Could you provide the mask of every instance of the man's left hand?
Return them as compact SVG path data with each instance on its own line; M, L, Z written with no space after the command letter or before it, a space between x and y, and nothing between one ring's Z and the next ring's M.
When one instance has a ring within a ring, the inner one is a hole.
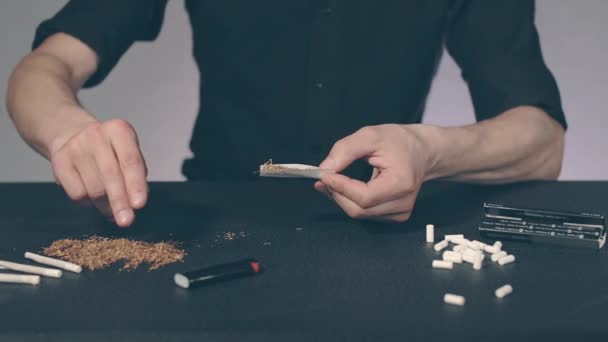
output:
M335 173L325 172L319 182L315 182L315 189L329 196L352 218L402 222L408 220L414 207L415 201L420 188L434 162L434 158L427 134L425 125L407 125L388 124L376 126L367 126L335 143L328 156L319 166L324 169L333 169ZM371 179L367 183L339 174L357 159L365 159L374 169Z

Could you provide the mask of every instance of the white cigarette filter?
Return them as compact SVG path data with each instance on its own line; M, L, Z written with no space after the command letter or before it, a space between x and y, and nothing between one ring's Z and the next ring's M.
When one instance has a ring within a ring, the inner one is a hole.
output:
M468 248L461 252L464 261L465 260L465 256L468 258L472 259L470 260L475 260L481 258L483 255L483 253L479 251L472 249Z
M27 265L6 261L0 260L0 266L10 270L26 273L37 274L48 277L60 278L62 275L62 271L57 269L45 268L35 266Z
M458 253L451 251L445 251L442 256L442 259L446 261L449 261L455 263L462 263L462 255Z
M476 260L473 264L473 269L477 270L481 270L482 266L482 259L480 258Z
M478 261L480 260L480 257L476 255L472 254L463 254L462 256L462 260L473 265Z
M515 261L515 259L514 255L508 255L504 257L499 259L498 262L501 265L505 265L511 263Z
M40 280L40 276L38 275L28 275L12 274L8 274L0 273L0 283L26 284L37 285L39 284Z
M465 297L458 295L447 293L444 296L444 303L459 306L463 306L465 303Z
M442 269L453 269L453 262L442 260L433 260L432 265L433 268Z
M485 245L484 250L486 252L491 254L495 254L500 252L500 249L498 248L494 245Z
M431 243L435 242L434 241L434 225L430 224L427 224L426 227L426 242Z
M467 247L463 245L457 245L453 247L453 251L461 254L465 252L464 251L469 247Z
M451 242L458 245L463 245L467 246L472 242L465 238L461 238L457 237L450 240L452 240Z
M495 290L495 294L497 298L502 298L510 294L513 290L512 286L509 284L505 284L507 285L504 285Z
M82 267L78 265L68 262L61 260L55 259L29 252L25 252L25 258L30 259L41 264L52 266L76 273L81 273Z
M502 247L502 242L500 241L496 241L493 246L494 247L495 247L500 250Z
M453 234L449 235L445 235L444 238L446 240L453 243L454 238L455 239L464 239L464 235L462 234Z
M479 241L475 240L474 240L469 243L469 247L476 250L483 250L485 246L485 244Z
M491 255L491 259L493 262L497 262L500 259L507 256L508 255L506 251L501 251L497 253Z
M448 241L444 240L434 245L434 250L438 252L444 249L448 246Z

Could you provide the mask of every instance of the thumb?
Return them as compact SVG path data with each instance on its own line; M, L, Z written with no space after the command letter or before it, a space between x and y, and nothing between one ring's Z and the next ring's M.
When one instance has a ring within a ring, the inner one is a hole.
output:
M325 159L319 166L320 168L333 170L336 172L340 172L347 168L351 164L357 160L368 156L375 152L378 139L375 138L376 134L371 132L373 129L369 127L365 127L350 135L336 142Z

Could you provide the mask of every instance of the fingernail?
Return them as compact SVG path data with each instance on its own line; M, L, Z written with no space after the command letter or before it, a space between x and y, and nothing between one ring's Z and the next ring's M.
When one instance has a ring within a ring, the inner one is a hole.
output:
M132 218L132 213L131 211L127 209L122 209L118 214L118 223L121 224L125 224L129 223Z
M145 195L141 192L136 192L133 196L133 204L138 207L143 206L145 202Z

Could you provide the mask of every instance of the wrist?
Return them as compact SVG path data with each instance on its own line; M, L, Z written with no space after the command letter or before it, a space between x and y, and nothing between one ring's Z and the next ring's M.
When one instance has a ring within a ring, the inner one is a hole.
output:
M49 129L48 134L43 144L43 153L49 160L52 155L64 146L67 141L87 126L92 123L97 121L94 117L81 107L73 105L68 105L58 109L56 113L56 124L54 129Z
M462 171L465 166L463 162L466 158L471 146L475 146L477 140L475 136L475 132L469 126L461 127L443 127L432 125L422 125L416 125L417 134L423 148L423 152L426 156L425 169L425 181L441 178L449 177Z
M438 172L445 144L444 128L437 126L425 124L409 124L407 125L400 125L407 133L415 136L418 144L413 152L417 154L420 158L420 162L424 176L424 181L441 177Z

